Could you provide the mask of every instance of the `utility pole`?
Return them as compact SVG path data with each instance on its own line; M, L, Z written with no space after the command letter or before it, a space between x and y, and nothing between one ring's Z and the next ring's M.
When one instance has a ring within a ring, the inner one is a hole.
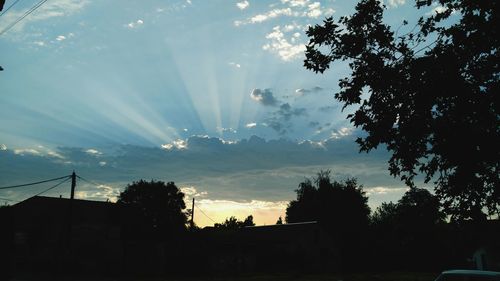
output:
M192 208L191 219L190 226L191 224L191 229L195 228L194 227L194 213L195 203L195 199L193 196L192 201Z
M71 192L70 199L72 200L74 199L74 195L76 183L76 175L74 170L71 176Z

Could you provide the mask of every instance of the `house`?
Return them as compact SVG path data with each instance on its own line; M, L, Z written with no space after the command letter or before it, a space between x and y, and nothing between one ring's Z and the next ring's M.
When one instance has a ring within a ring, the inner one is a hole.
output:
M186 232L179 236L157 237L151 234L147 227L129 222L134 209L107 202L36 196L10 207L0 209L0 219L2 226L0 233L2 248L9 259L1 265L8 264L13 275L18 276L26 273L37 276L41 274L52 276L59 274L107 276L139 276L143 277L145 273L151 276L192 273L220 273L271 272L319 270L334 270L339 264L339 252L331 235L327 234L317 222L310 222L248 227L232 230L206 228L199 231Z
M489 220L484 223L481 227L478 235L476 235L476 247L472 255L473 268L480 270L487 270L500 271L500 220Z
M216 272L253 272L260 271L264 272L283 271L332 270L339 264L339 253L331 236L327 234L317 222L303 222L286 224L262 226L255 226L232 230L204 229L196 240L201 243L200 247L202 252L209 253L204 259L209 262L210 270Z
M11 238L1 242L6 243L12 254L10 267L13 273L37 272L53 274L55 270L63 272L92 272L106 275L116 271L121 265L122 250L119 207L115 204L106 202L35 196L12 206L8 208L8 215L4 214L4 221L3 236Z

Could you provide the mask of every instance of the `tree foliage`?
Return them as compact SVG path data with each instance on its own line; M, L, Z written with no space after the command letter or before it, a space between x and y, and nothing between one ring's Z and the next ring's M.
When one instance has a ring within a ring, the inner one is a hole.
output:
M276 222L276 225L282 225L283 223L282 217L280 216Z
M307 33L310 39L306 51L305 68L322 73L335 61L347 61L352 73L339 81L340 91L335 94L335 98L344 104L344 108L354 105L357 110L347 118L355 125L368 133L366 137L356 139L362 151L369 151L384 143L392 154L389 162L389 169L392 175L400 177L410 186L414 186L414 177L420 173L424 174L426 183L434 180L436 194L443 203L444 209L454 219L484 219L483 208L489 215L500 213L499 165L500 154L498 146L500 142L498 105L499 76L499 1L439 0L442 9L435 9L435 13L421 17L413 27L405 21L396 30L383 23L384 7L378 0L362 0L357 4L354 15L341 17L337 22L328 17L322 24L310 27ZM435 1L419 0L415 3L418 9L429 8Z
M307 179L299 184L299 188L296 191L297 195L297 199L290 202L286 210L286 222L290 223L312 221L318 221L323 224L339 226L345 229L357 229L368 224L370 209L367 204L368 199L362 189L362 186L358 186L356 179L349 179L344 182L331 181L330 171L321 171L312 179Z
M441 239L442 228L444 220L444 216L440 209L439 199L427 190L419 188L410 188L397 203L382 203L373 213L371 217L372 230L372 234L375 238L373 245L374 254L383 263L376 265L382 268L391 269L396 269L429 270L439 268L443 261L439 261L445 251L438 250L445 244ZM429 255L432 251L433 255Z
M184 195L173 182L165 183L161 181L148 181L141 180L128 185L124 191L120 193L117 203L131 207L134 211L134 218L130 218L132 223L139 224L149 229L158 234L163 235L176 233L180 231L185 230L187 219L184 209L185 209Z
M363 190L362 186L358 186L356 179L348 179L342 182L332 181L330 175L330 171L320 171L313 179L307 179L301 183L296 191L298 199L290 201L286 210L286 222L289 223L316 221L334 238L339 246L344 264L342 266L347 269L349 267L358 265L363 262L364 257L361 252L366 251L363 238L368 229L370 209L367 203L368 199Z
M239 221L236 217L232 216L231 217L226 219L223 223L218 223L214 224L214 227L218 229L236 229L245 227L250 226L255 226L255 224L253 221L253 217L254 216L250 215L243 221Z

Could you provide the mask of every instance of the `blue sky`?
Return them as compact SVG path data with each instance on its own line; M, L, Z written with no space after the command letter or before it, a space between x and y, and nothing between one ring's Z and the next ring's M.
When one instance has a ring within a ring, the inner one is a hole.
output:
M335 178L341 180L351 176L357 177L367 190L373 207L383 201L397 200L405 190L403 183L391 177L387 171L388 154L382 149L371 154L359 154L353 139L362 133L351 126L344 118L352 109L341 112L341 105L333 99L339 79L348 74L346 64L338 63L321 76L303 68L305 31L308 25L319 23L327 16L339 17L353 12L355 2L351 1L280 0L272 1L142 1L48 0L44 5L0 37L0 64L5 70L0 73L0 186L70 174L72 170L101 184L97 187L84 183L79 184L77 196L97 200L114 199L127 183L141 178L174 181L191 197L196 195L200 205L212 219L219 221L230 215L242 217L252 213L258 223L273 223L281 215L300 181L321 169L331 169ZM386 22L396 27L405 19L413 24L418 16L440 8L436 6L415 13L414 4L404 0L387 0ZM0 18L0 31L38 1L22 0ZM39 189L0 191L0 198L22 200ZM67 196L68 188L61 188L47 194ZM205 217L199 217L197 223L203 225L212 223ZM14 2L7 0L5 8Z

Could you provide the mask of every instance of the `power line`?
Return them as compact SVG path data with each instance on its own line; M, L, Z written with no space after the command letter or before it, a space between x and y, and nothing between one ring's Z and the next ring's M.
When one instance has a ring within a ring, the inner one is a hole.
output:
M15 1L7 8L1 13L0 12L0 16L2 16L15 5L21 0L17 0Z
M36 10L46 2L49 0L41 0L41 1L34 5L33 7L28 10L20 17L16 20L1 31L0 32L0 36L7 32L8 31L18 23L29 15Z
M28 198L28 199L33 197L38 196L42 194L55 188L71 179L72 178L68 177L66 179L51 187Z
M99 187L100 186L107 186L104 184L102 184L94 182L90 180L84 178L78 175L76 177L86 182Z
M0 200L12 202L21 202L16 200L15 200L2 197L0 197Z
M71 176L62 176L64 177L59 177L57 178L40 181L31 183L16 185L0 187L0 190L14 188L27 186L40 184L43 183L54 181L66 178L68 178Z
M103 186L108 187L108 185L89 180L78 175L76 177L88 183L97 186L95 187L99 187ZM114 187L113 189L113 193L118 193L118 191L114 190Z
M213 222L216 223L215 221L206 214L205 214L201 208L195 204L195 207L198 208L199 211L209 219Z
M53 189L70 180L72 178L67 176L66 177L58 178L59 179L64 179L64 180L42 191L38 193L23 200L24 201L36 196L38 196ZM16 200L0 197L0 200L15 202L18 203L23 201L21 201ZM44 181L42 182L46 182L48 181ZM56 180L55 178L54 180ZM24 186L23 184L22 186Z

